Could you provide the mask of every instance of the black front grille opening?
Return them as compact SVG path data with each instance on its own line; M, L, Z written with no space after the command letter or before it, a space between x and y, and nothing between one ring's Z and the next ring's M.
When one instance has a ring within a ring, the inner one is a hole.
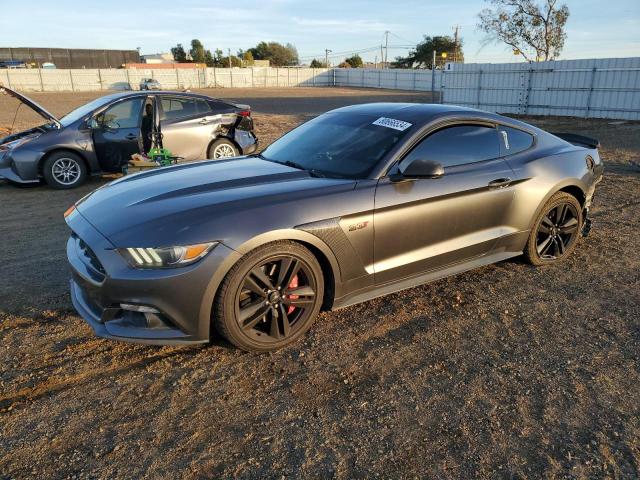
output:
M76 236L80 250L88 262L90 266L96 270L104 275L106 272L100 261L90 247L80 238Z

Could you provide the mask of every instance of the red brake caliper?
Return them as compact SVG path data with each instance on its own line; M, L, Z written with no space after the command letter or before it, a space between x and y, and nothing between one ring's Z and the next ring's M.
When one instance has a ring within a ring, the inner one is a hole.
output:
M293 277L293 278L288 286L288 289L294 289L298 287L298 277L297 275ZM291 313L295 310L295 306L290 305L288 308L287 314ZM292 300L298 299L300 297L297 295L288 295L288 298Z

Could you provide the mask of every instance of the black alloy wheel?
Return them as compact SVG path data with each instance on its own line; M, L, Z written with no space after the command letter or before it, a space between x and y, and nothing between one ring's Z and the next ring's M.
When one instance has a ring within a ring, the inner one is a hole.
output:
M261 351L274 350L292 342L305 332L313 322L321 306L324 292L322 271L315 257L304 247L293 242L278 242L270 248L262 248L243 257L227 276L219 295L214 322L219 331L234 344L246 350Z
M581 207L577 199L568 193L558 192L547 203L539 215L531 232L525 253L530 262L536 265L550 263L565 258L575 248L583 221Z

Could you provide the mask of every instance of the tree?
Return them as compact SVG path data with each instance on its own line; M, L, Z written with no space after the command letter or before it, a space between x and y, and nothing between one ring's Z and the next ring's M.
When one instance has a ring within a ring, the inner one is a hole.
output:
M205 54L205 50L203 44L198 39L194 39L191 41L191 45L190 54L191 58L194 63L205 63L206 61Z
M261 60L269 60L271 65L275 66L298 65L298 54L296 49L293 45L289 44L285 46L276 42L260 42L256 47L250 48L248 51L254 59Z
M254 58L251 52L249 51L242 53L242 57L244 65L248 66L252 66L254 63Z
M351 66L353 68L362 68L363 66L363 61L359 54L354 54L354 55L345 59L345 62Z
M205 52L205 61L204 63L208 66L206 67L211 67L215 66L215 60L213 56L211 51L207 49Z
M310 68L326 68L326 63L321 61L316 60L318 59L313 59L310 64Z
M432 68L433 58L433 51L436 50L436 68L441 67L447 62L451 61L464 62L464 56L462 48L462 40L458 39L457 46L454 39L449 36L435 36L433 37L425 35L423 41L418 44L415 49L410 51L407 57L396 57L396 61L391 64L395 68ZM447 53L446 58L442 58L442 53Z
M485 8L479 14L478 28L486 33L489 41L503 42L528 61L544 61L556 59L562 50L566 37L565 26L569 16L569 10L565 4L557 6L557 0L543 0L542 5L538 5L537 0L490 0L496 9Z
M171 48L171 52L175 61L179 63L184 63L187 61L187 57L186 53L182 44L178 43L175 47Z

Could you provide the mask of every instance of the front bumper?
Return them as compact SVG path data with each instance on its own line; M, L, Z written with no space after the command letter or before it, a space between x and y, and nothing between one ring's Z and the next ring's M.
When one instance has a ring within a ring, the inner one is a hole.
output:
M70 284L72 301L75 308L100 337L147 344L172 345L199 344L210 341L211 310L217 287L224 275L222 268L229 261L234 262L238 254L222 244L217 245L205 258L193 265L175 269L141 270L131 268L115 249L113 245L76 211L67 218L67 222L74 232L67 242L67 255L72 273ZM141 307L147 312L133 311L132 307Z
M36 178L28 179L24 179L19 173L12 157L12 151L6 152L0 152L0 177L15 183L38 183L40 179Z

